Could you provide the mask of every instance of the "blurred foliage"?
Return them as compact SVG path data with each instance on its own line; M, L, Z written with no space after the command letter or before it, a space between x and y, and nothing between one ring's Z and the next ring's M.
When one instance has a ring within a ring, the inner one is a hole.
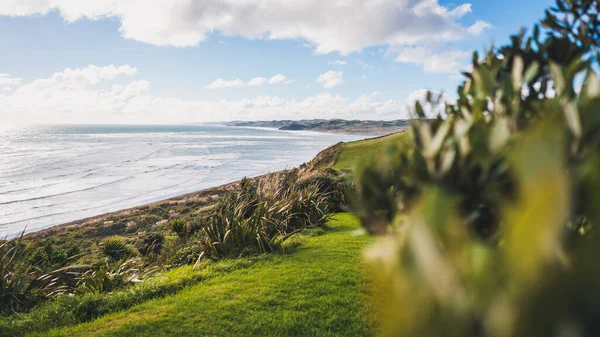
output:
M600 266L595 262L600 244L596 228L600 221L600 85L597 72L600 41L599 2L592 0L559 0L529 37L523 32L512 37L510 45L491 50L482 58L474 53L472 68L459 88L457 102L439 110L439 98L429 93L426 104L416 103L415 112L419 117L412 125L413 148L400 151L393 148L376 165L364 167L360 173L357 211L366 229L384 237L368 254L375 271L381 306L381 334L390 336L600 336ZM444 111L435 120L426 120L425 111Z

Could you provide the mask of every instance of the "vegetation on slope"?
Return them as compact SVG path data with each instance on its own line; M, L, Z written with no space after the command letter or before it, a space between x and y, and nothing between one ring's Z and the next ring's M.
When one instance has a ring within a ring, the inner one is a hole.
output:
M353 170L357 168L372 165L378 161L386 157L387 151L400 151L411 146L412 141L408 132L401 132L390 135L371 139L345 143L342 149L337 156L333 168L339 170Z
M86 295L83 301L70 297L59 298L56 303L48 303L25 316L19 328L34 327L32 335L49 336L137 336L141 335L166 336L178 335L183 336L211 335L218 336L366 336L375 334L375 314L367 300L369 285L360 272L363 268L361 250L372 240L366 235L357 235L358 223L356 218L347 214L337 214L328 224L327 228L310 230L288 242L288 249L294 253L284 255L272 254L204 264L195 270L190 266L176 268L129 290L108 294ZM92 322L48 332L49 328L76 323L82 320L76 315L86 308L95 308L101 318ZM153 300L152 291L175 295ZM4 330L6 336L23 332L13 326L13 330Z
M293 237L304 229L322 228L331 213L347 209L344 184L338 172L330 169L345 144L341 143L323 151L313 160L297 169L280 172L253 179L245 179L203 199L183 199L184 203L166 202L125 211L100 218L84 226L70 226L66 229L48 231L15 240L4 241L0 246L3 281L1 289L3 318L0 328L0 335L19 335L28 331L44 331L51 327L65 326L87 321L157 298L176 293L185 287L208 279L219 273L247 267L262 259L253 258L269 252L290 254L298 242ZM223 269L216 260L236 258L236 262ZM181 272L171 268L193 264L196 270Z
M341 209L344 198L337 186L342 182L328 175L305 171L300 175L297 170L276 173L256 179L244 179L233 188L208 204L201 212L188 212L192 215L174 217L169 220L157 218L140 225L129 217L116 222L126 224L121 227L113 228L115 221L105 221L105 226L96 227L104 234L88 238L79 236L80 231L62 232L60 237L42 241L39 236L0 242L0 270L2 277L0 284L0 315L26 312L43 301L66 294L73 295L106 293L121 289L143 281L157 271L188 264L197 264L206 259L214 260L250 256L273 252L284 252L284 242L303 229L322 227L333 210ZM134 218L140 222L149 218L146 213ZM95 244L85 245L89 240Z

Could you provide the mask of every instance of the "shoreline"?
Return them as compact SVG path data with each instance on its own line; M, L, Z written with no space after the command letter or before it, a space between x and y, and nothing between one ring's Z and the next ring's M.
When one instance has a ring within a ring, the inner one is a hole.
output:
M270 132L266 135L291 139L284 142L292 144L299 138L299 143L314 144L298 146L282 147L277 140L268 140L269 152L265 159L256 157L255 153L260 154L264 152L257 146L240 149L227 150L231 152L240 152L244 165L236 164L235 160L227 160L224 169L208 165L206 170L202 169L201 176L195 177L196 174L191 171L182 172L175 182L186 181L186 185L178 186L174 188L159 188L169 184L158 182L150 184L157 189L141 187L136 190L132 189L125 191L114 190L109 196L117 197L112 199L82 199L64 198L69 204L48 207L40 211L30 212L26 209L31 204L18 205L19 214L3 217L3 223L0 239L12 239L23 234L29 237L37 233L47 232L53 228L75 227L82 223L88 223L111 215L133 210L146 206L166 203L189 198L195 195L203 195L213 194L221 190L245 177L257 177L273 172L292 169L312 160L319 152L340 141L349 141L365 138L369 136L335 136L325 133L308 131L304 132L283 131ZM233 131L214 131L218 134L232 134L234 138L239 134L261 137L268 131L253 131L248 128L236 131L237 127L222 126ZM51 195L55 192L48 188L42 196ZM7 195L4 199L12 202L13 195ZM283 155L270 155L278 151L283 151ZM160 178L170 182L170 176ZM225 151L218 149L211 152L220 153ZM44 205L49 205L53 202L44 202ZM61 179L61 183L70 181ZM9 208L0 208L3 212Z
M140 205L122 209L116 211L108 212L72 221L34 230L30 232L25 231L22 238L32 239L41 236L46 236L72 229L76 229L94 223L103 221L110 217L114 217L125 216L136 212L144 208L153 207L159 207L165 204L182 204L194 199L209 197L222 194L236 186L242 179L231 182L195 191L151 202L145 203ZM259 179L266 176L287 171L285 170L280 170L246 178L252 179ZM21 236L19 234L7 237L10 239Z
M302 132L310 132L330 134L349 135L372 137L383 136L404 131L410 127L410 120L382 121L362 121L354 120L350 121L344 120L284 120L262 121L240 121L224 122L217 124L222 126L260 129L281 131ZM337 121L343 121L342 126Z
M241 179L237 179L230 182L164 198L148 202L133 206L89 216L62 223L34 229L29 232L26 227L20 232L15 233L4 236L3 238L12 239L21 235L25 238L31 239L50 236L54 234L72 230L77 230L91 224L109 221L109 219L122 218L135 214L139 214L144 209L160 207L164 205L180 205L199 200L216 197L232 189L239 183ZM278 130L277 128L244 126L234 126L235 128L262 129L274 130L292 133L335 134L340 134L353 135L340 130L329 130L329 132L318 130ZM252 179L259 179L272 174L278 174L295 168L299 168L316 160L320 154L337 145L331 145L321 151L311 159L295 167L287 168L281 170L277 170L246 177ZM389 133L384 133L390 130L380 130L379 134L361 135L361 140L381 138L387 135L397 133L397 131L393 131ZM232 126L222 125L226 128Z
M321 134L329 134L344 135L365 137L364 139L378 138L397 133L407 130L409 127L404 126L400 127L371 129L370 130L360 129L353 129L349 128L341 129L318 129L296 130L287 130L274 127L246 126L232 126L222 125L228 127L254 129L276 131L294 133Z
M368 133L361 132L345 129L327 129L292 130L288 130L282 129L275 127L251 126L228 125L224 124L200 124L198 125L214 126L218 127L250 129L284 132L293 134L297 133L314 134L331 134L340 135L357 136L364 137L364 139L369 139L375 137L379 137L399 132L405 129L404 128L388 130L381 129L377 132Z
M184 205L193 202L205 204L199 208L201 209L210 205L207 201L211 201L223 194L233 189L239 184L242 178L228 183L202 189L147 203L110 212L103 213L51 226L44 228L40 228L23 234L23 238L28 239L37 239L54 235L60 233L74 231L103 222L112 221L108 219L120 218L126 218L133 215L137 215L145 209L154 208L158 208L164 205L173 207ZM313 166L317 166L322 165L323 158L328 159L328 154L332 151L339 151L341 144L347 144L347 142L339 142L328 147L322 150L311 159L295 167L260 174L253 176L245 176L249 179L258 180L273 175L277 175L287 171L295 169L304 170ZM22 235L18 233L11 236L7 236L6 239L13 239Z

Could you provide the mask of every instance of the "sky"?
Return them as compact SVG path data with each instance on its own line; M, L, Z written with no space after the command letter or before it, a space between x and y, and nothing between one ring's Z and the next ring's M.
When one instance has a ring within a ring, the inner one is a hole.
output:
M459 71L467 69L473 51L507 43L509 36L537 22L554 0L473 0L469 2L440 0L89 0L0 0L0 124L94 123L113 124L166 124L226 121L319 118L370 119L404 119L410 116L409 106L424 97L427 90L444 93L444 99L451 101L462 78Z

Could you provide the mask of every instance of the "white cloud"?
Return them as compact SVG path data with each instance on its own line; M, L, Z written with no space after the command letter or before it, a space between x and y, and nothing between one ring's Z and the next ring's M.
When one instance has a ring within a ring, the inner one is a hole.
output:
M362 70L368 70L373 69L373 66L363 61L359 60L356 61L359 66L361 66Z
M245 82L239 79L231 80L224 80L220 78L206 85L207 90L208 89L237 88L243 87L254 86L259 86L267 84L277 84L281 83L286 84L294 83L294 80L288 80L287 77L281 74L277 74L270 78L260 77L255 77L247 82Z
M466 3L457 7L453 10L449 12L449 16L456 18L462 18L463 16L472 12L471 4L470 3Z
M474 23L474 24L470 26L467 30L470 34L476 35L480 35L485 29L492 28L493 26L487 22L479 20Z
M343 60L336 60L328 62L329 65L334 65L343 66L348 64L348 62Z
M0 73L0 86L6 86L15 85L21 83L22 79L18 78L15 78L8 74L2 73Z
M264 77L255 77L246 83L245 85L248 86L258 86L266 84L268 84L270 80ZM240 80L238 78L237 82L238 81L243 85L245 84Z
M89 65L88 67L72 69L68 68L61 72L53 74L52 77L45 79L38 79L27 85L20 87L17 91L32 88L36 89L43 88L50 88L54 87L65 88L74 88L85 87L89 85L97 84L101 81L111 80L121 75L132 76L137 73L137 68L126 65L117 67L113 65L101 67L98 67L94 65Z
M421 47L414 47L403 49L396 58L396 61L400 63L409 63L423 66L423 69L428 73L446 73L453 74L457 73L462 69L467 68L467 60L470 55L470 53L458 50L453 50L437 53L427 48Z
M208 89L212 89L231 88L242 87L248 85L239 79L232 80L228 81L220 78L210 83L205 87ZM251 83L254 79L250 81Z
M269 84L286 83L293 83L293 81L289 80L287 80L286 76L285 76L281 74L277 74L269 79L268 82Z
M275 96L260 96L235 100L187 100L171 97L156 96L149 93L150 82L142 80L136 80L124 85L113 85L109 90L103 90L93 84L135 74L137 69L129 66L116 67L112 66L104 67L90 66L82 69L67 69L44 79L39 79L23 85L17 86L16 90L0 94L0 120L7 124L56 123L179 123L236 120L320 118L371 119L400 119L409 117L407 106L424 97L424 93L420 91L410 95L406 100L379 100L376 93L364 95L354 99L349 99L342 96L323 93L300 99L286 99Z
M323 84L324 88L331 88L340 84L344 83L343 76L343 72L341 71L329 71L327 72L322 74L317 77L316 81L319 83Z
M483 26L482 22L470 27L461 24L460 19L472 9L468 3L460 4L453 9L440 5L437 0L357 0L335 1L311 0L298 1L278 0L251 1L247 0L118 0L79 1L75 0L2 0L0 4L0 15L15 16L28 16L56 11L68 22L84 19L97 20L114 17L120 21L119 33L125 38L161 46L194 46L205 40L208 35L218 31L222 36L239 36L249 39L301 39L315 46L315 52L321 54L337 51L343 54L360 51L369 46L384 45L410 45L459 40L469 31L478 32ZM356 15L356 9L360 9L360 15Z

